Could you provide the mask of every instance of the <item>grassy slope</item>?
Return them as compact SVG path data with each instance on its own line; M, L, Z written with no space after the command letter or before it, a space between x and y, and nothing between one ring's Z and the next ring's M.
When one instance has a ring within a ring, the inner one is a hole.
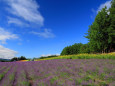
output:
M55 57L42 59L37 59L36 61L42 60L46 60L57 59L115 59L115 52L111 53L106 54L108 53L104 54L85 54L71 55L67 55Z

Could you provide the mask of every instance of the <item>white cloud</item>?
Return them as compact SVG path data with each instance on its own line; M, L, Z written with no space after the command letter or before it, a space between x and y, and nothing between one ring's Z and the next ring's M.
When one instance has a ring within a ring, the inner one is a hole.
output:
M45 54L41 55L41 57L45 57L54 55L59 56L61 54L48 54L44 55Z
M102 8L104 8L106 6L108 10L111 6L111 0L110 0L108 1L107 1L99 6L97 10L96 8L96 10L92 8L91 11L92 11L92 15L90 16L92 20L93 19L94 19L98 12L102 10ZM108 13L109 15L109 12Z
M95 9L92 8L91 10L92 14L90 17L92 18L90 19L94 19L96 15L97 14Z
M37 0L5 0L8 6L7 7L8 12L12 14L13 17L12 17L8 15L8 23L11 24L15 24L19 26L28 27L36 27L37 25L37 29L39 26L39 29L44 26L44 19L39 10L39 6L40 7L36 1ZM50 31L52 30L46 29L42 29L45 31L41 32L37 32L33 31L32 33L37 35L41 37L48 38L53 38L54 36L54 34Z
M13 39L17 39L19 37L15 34L13 34L7 31L0 27L0 40L2 44L5 44L6 42L6 40Z
M41 26L43 26L44 19L38 10L39 6L35 0L6 0L8 4L9 7L7 8L10 13L14 15L23 19L28 22L37 24ZM18 23L19 25L19 20Z
M6 59L10 59L14 57L17 53L16 51L6 48L0 45L0 58Z
M27 26L29 25L25 23L16 18L8 17L8 24L15 24L19 26Z
M111 6L111 0L110 0L108 1L107 1L99 6L97 10L97 14L99 10L100 11L102 11L100 10L106 6L108 10Z
M47 38L51 38L55 37L55 36L50 29L44 29L44 31L42 32L38 32L32 31L31 33L39 36L40 37Z

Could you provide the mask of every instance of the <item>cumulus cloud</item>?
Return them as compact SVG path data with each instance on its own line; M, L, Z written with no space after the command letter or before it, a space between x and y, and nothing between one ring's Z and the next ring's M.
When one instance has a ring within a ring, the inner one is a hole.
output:
M99 6L97 10L97 14L99 10L100 11L102 11L100 10L106 6L108 10L111 6L111 0L110 0L108 1L107 1Z
M8 5L8 6L7 10L12 14L15 16L19 17L23 19L28 22L33 23L39 24L41 27L43 25L44 19L38 10L39 6L35 0L6 0ZM14 23L17 24L19 25L19 23Z
M55 37L55 36L50 29L44 29L44 31L42 32L34 32L36 31L29 32L35 35L39 35L37 36L47 38L51 38Z
M19 37L15 34L13 34L7 31L0 27L0 40L2 44L5 44L6 42L6 40L13 39L17 39Z
M1 45L0 46L0 58L6 59L10 59L14 57L17 53L16 51L6 48Z

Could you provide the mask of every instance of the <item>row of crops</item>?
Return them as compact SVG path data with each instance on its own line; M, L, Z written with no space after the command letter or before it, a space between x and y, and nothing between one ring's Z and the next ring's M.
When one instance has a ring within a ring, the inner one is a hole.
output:
M69 59L56 59L54 60L47 60L39 61L21 62L8 62L0 63L0 86L87 86L114 86L115 84L115 60L105 59L73 59L75 60Z

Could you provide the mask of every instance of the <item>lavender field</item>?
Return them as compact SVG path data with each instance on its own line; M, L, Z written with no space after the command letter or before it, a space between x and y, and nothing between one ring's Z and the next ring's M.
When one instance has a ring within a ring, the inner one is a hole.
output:
M57 60L49 60L39 61L21 62L8 62L0 63L0 86L115 86L115 60L103 59L74 59L76 60L70 59L59 59Z

